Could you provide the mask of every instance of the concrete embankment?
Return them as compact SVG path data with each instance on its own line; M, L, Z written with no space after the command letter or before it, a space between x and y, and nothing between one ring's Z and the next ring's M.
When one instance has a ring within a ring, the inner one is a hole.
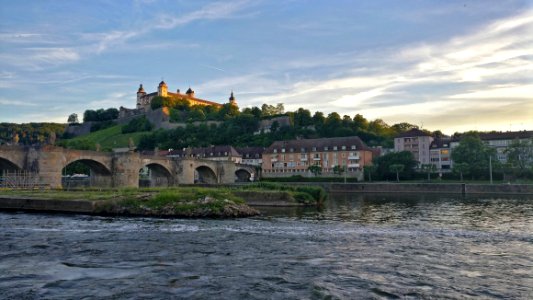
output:
M349 183L345 184L341 183L326 183L321 185L327 190L331 192L353 192L376 193L441 193L464 194L533 194L533 185L519 184L481 184L445 183Z
M89 214L94 212L95 207L94 202L82 200L57 200L41 199L22 197L10 197L0 196L0 209L11 210L27 210L32 211L55 212L63 212L80 213Z

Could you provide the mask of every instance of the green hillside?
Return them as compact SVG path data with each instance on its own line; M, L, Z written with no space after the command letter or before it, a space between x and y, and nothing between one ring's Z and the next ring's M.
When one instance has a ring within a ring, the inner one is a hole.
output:
M112 148L121 148L128 147L130 137L136 146L139 142L140 138L143 134L146 134L150 131L122 134L122 125L118 125L97 131L71 139L62 141L63 146L70 148L93 150L96 150L96 144L100 144L101 150L104 151L111 151Z

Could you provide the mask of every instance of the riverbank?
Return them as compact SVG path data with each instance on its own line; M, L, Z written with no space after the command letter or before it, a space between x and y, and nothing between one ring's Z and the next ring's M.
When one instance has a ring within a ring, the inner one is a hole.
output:
M76 191L60 191L56 190L38 191L4 190L0 199L0 209L7 210L17 210L51 212L78 213L97 215L110 215L189 218L223 218L246 217L258 215L259 211L247 205L244 200L227 190L199 188L175 188L166 190L139 189Z
M454 183L405 183L382 182L378 183L314 183L310 185L318 185L330 192L379 193L435 193L458 194L492 194L515 195L529 195L533 194L533 184L488 184ZM290 185L299 185L306 186L310 184L306 183L293 183Z
M18 210L52 212L79 213L99 215L116 215L191 218L223 218L246 217L258 215L259 211L250 206L315 206L323 202L326 196L324 190L318 187L302 187L296 188L277 185L251 185L237 188L219 187L183 187L159 189L113 189L68 191L58 190L3 190L0 199L0 210Z

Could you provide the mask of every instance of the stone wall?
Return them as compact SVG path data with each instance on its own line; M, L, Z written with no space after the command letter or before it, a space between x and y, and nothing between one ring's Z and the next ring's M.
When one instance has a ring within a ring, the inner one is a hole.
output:
M452 183L448 184L444 183L372 183L350 183L346 184L340 183L323 183L321 185L331 192L353 192L376 193L442 193L465 194L533 194L533 185L507 184L474 184Z

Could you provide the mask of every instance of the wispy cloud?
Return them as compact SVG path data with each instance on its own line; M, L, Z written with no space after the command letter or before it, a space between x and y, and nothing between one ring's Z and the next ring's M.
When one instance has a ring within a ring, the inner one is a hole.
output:
M4 105L17 106L37 106L37 104L31 102L25 101L15 100L5 99L1 99L0 97L0 104Z
M209 20L229 18L231 16L249 5L251 1L244 0L239 1L231 1L233 2L224 1L213 3L205 6L197 10L181 16L163 15L159 18L161 20L153 27L163 29L169 29L188 24L195 21L202 20Z
M108 49L113 46L125 44L129 40L148 34L155 30L168 30L183 26L196 21L203 20L208 20L225 19L240 11L249 5L249 1L245 0L229 2L222 1L209 4L197 10L179 16L164 14L157 17L157 21L143 24L141 27L129 30L117 30L96 35L100 37L95 50L100 53Z

